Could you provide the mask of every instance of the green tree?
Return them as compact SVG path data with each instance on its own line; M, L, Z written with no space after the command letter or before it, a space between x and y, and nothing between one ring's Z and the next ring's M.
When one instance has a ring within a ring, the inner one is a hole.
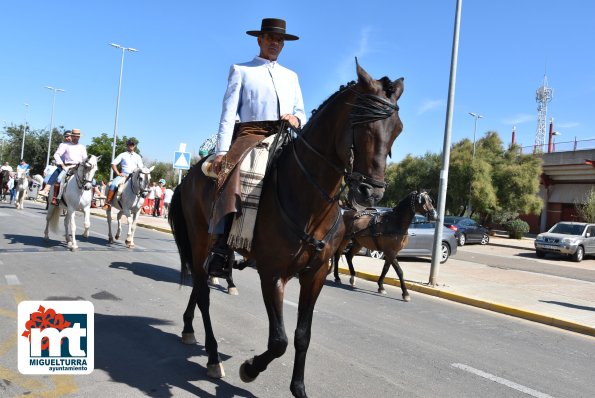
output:
M30 166L30 175L40 174L42 175L46 165L48 149L48 139L49 135L47 130L32 130L27 126L24 146L23 157ZM2 157L2 161L8 161L14 167L19 163L23 146L23 125L17 126L14 125L5 127L5 138L3 144ZM50 160L57 147L62 140L62 135L59 128L54 128L52 132L52 145L50 151Z
M473 158L473 145L467 138L452 145L445 208L446 212L452 214L464 214L470 201L475 216L483 223L488 223L493 216L497 218L501 214L538 214L542 207L542 202L538 195L542 161L540 156L520 154L518 146L512 146L506 150L497 132L489 131L476 144L476 152ZM391 207L414 188L430 188L437 193L442 160L440 155L428 153L420 157L406 156L400 163L388 165L386 172L386 179L389 184L385 193L382 203Z
M397 164L391 164L387 167L385 178L388 184L384 197L381 203L386 206L393 207L404 197L412 191L422 188L430 191L436 193L438 192L440 161L440 156L433 154L427 153L421 157L414 157L408 154L402 161Z
M595 223L595 188L592 187L588 193L580 200L575 200L575 208L580 218L586 222L591 223Z
M87 151L89 155L102 156L98 164L98 169L95 175L97 181L103 180L108 182L110 174L112 155L113 137L109 137L106 133L102 133L100 136L94 137L93 136L91 144L87 145ZM120 136L122 137L116 139L115 156L127 150L126 143L128 139L134 139L137 143L136 151L140 156L141 152L139 146L139 141L134 137Z

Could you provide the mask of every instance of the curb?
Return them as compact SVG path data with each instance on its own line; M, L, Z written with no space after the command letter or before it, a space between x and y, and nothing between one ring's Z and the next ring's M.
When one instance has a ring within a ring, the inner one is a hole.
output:
M468 305L487 310L531 321L555 327L590 336L595 337L595 328L541 314L487 301L472 298L423 284L406 281L405 283L408 289L413 291ZM376 282L379 276L362 272L356 271L356 276L366 280ZM393 286L400 287L400 283L398 279L386 277L384 283ZM349 269L340 267L339 268L340 273L349 275Z
M143 227L149 229L155 230L160 232L167 233L171 234L171 229L157 226L137 221L137 227ZM107 218L108 217L104 214L100 213L91 213L92 215L103 218Z

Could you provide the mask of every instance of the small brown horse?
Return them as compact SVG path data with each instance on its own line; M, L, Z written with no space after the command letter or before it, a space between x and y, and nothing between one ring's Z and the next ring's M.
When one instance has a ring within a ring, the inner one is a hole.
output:
M10 176L10 172L7 170L1 170L0 173L0 198L2 201L6 200L6 196L9 190L8 187L8 183Z
M385 188L384 176L387 157L394 141L403 128L398 112L397 102L403 91L403 78L392 81L385 77L379 80L372 79L364 69L357 65L358 82L341 89L324 102L296 138L286 145L264 180L251 252L237 250L240 254L254 260L260 277L262 294L269 320L269 337L266 351L244 362L240 369L240 377L245 382L253 381L275 359L283 355L288 345L283 318L283 302L285 287L290 279L297 276L301 285L294 343L295 358L290 390L295 397L306 397L304 377L306 355L310 340L314 306L326 278L328 261L337 248L344 233L338 201L343 180L347 181L356 202L370 205L382 199ZM184 316L183 342L195 343L193 325L194 307L198 306L202 315L205 334L205 349L208 355L207 376L217 378L224 377L224 372L210 318L208 276L203 267L211 242L208 226L215 189L214 181L203 174L199 163L193 167L175 191L170 207L169 220L181 258L182 270L190 269L193 277L193 287Z
M373 209L356 212L352 210L345 211L343 218L346 229L346 233L343 241L333 258L335 282L341 283L338 271L338 265L341 253L345 253L350 272L350 285L355 286L355 271L352 260L354 255L363 247L384 252L385 260L382 272L377 282L379 287L378 293L386 294L384 287L384 279L391 265L392 265L399 278L402 291L402 296L405 301L410 301L410 297L404 282L403 272L397 260L397 255L401 249L408 245L408 230L415 213L422 213L430 220L435 220L437 216L430 197L426 191L413 191L399 202L392 210L381 213Z

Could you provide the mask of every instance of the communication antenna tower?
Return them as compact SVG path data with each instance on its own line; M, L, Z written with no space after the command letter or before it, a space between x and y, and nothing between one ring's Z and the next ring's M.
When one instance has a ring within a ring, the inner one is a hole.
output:
M547 105L551 100L553 96L553 89L547 86L547 77L544 73L543 85L537 89L536 93L536 97L538 114L538 120L536 133L535 140L535 146L534 148L536 152L543 152L543 147L545 143L546 131L546 127Z

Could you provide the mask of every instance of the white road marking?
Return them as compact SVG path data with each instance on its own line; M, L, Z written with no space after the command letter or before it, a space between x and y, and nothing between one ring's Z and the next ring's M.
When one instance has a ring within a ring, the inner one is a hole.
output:
M528 395L538 398L554 398L549 395L511 381L491 374L474 368L470 366L464 364L456 363L452 363L451 366L468 372L484 378L506 386L521 392Z
M288 305L296 308L299 308L299 305L297 303L284 299L283 302ZM319 311L315 310L312 312L316 313Z
M8 285L20 285L21 283L16 275L5 275L5 278Z
M288 300L284 299L283 302L288 305L293 307L298 308L298 304Z

